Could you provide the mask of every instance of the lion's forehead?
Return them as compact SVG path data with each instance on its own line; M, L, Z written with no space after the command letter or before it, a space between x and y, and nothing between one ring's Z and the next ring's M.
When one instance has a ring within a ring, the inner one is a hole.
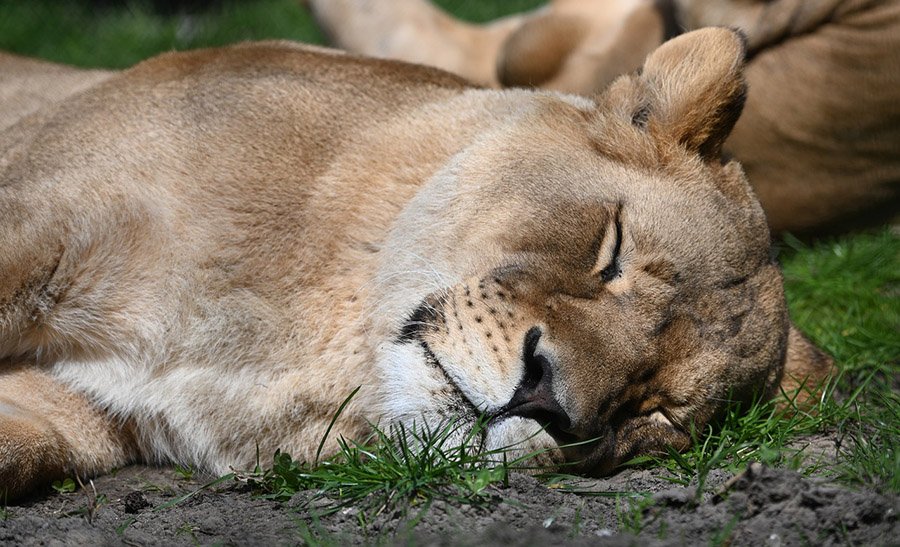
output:
M459 206L480 214L464 214L458 241L496 239L511 247L555 249L558 255L578 254L606 223L611 207L621 207L624 227L633 234L637 252L669 255L669 260L691 271L705 268L709 273L724 272L730 277L752 273L766 256L769 248L768 232L760 211L747 207L723 194L714 184L716 175L700 170L691 178L675 168L645 168L598 155L587 138L570 137L507 142L479 150L464 162L456 174L463 188L456 201Z

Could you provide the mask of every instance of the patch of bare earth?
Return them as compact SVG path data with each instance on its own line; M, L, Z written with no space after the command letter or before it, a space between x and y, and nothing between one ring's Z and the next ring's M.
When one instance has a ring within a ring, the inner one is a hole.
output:
M718 470L708 476L704 495L697 500L695 487L673 487L665 471L652 469L627 470L607 478L580 481L573 486L579 493L523 475L511 475L508 488L490 487L488 502L475 506L442 501L416 504L406 512L386 511L364 520L358 509L350 507L329 515L321 515L321 500L312 501L314 492L300 492L286 504L260 499L233 481L202 490L203 479L179 480L174 470L134 466L94 480L93 485L74 493L45 495L7 508L5 521L0 514L0 545L92 545L299 544L311 537L339 544L487 545L673 545L696 544L768 545L896 545L900 496L835 485L822 477L806 478L795 472L754 464L737 477ZM810 439L811 452L827 458L835 440ZM171 502L192 491L197 493L176 504Z

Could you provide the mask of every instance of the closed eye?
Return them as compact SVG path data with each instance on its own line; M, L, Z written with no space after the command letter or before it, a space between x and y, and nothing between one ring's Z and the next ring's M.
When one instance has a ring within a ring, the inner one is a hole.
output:
M591 275L596 275L604 282L609 282L621 276L620 254L622 242L622 228L620 216L620 210L617 210L614 218L605 231L599 249L597 261L591 271Z

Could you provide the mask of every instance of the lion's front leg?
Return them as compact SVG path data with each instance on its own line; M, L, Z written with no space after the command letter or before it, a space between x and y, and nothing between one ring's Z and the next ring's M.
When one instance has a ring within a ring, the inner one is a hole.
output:
M50 481L68 476L88 477L135 460L135 451L129 428L117 422L81 395L73 392L45 373L26 365L11 365L0 363L0 497L14 499L47 485Z

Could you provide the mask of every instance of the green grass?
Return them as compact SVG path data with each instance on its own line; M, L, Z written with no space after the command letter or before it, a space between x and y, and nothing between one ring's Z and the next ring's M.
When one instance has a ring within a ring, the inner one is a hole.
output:
M810 470L788 444L805 434L830 430L841 439L841 458L829 471L840 481L900 492L900 403L897 393L900 358L900 236L886 228L879 231L843 236L808 245L788 237L781 246L787 295L793 320L813 341L836 358L842 372L814 413L801 412L785 417L769 403L758 403L745 412L730 411L718 429L698 432L696 445L688 452L641 462L666 469L674 482L703 484L710 470L722 468L736 470L752 460ZM125 6L95 10L87 2L47 0L17 2L0 0L0 49L81 66L126 67L159 52L219 45L250 39L283 38L320 43L323 37L296 0L224 1L221 7L202 14L160 16L137 0ZM407 434L396 437L379 432L369 443L343 442L341 454L317 466L299 463L280 453L270 469L240 476L270 496L282 500L300 488L313 488L336 500L336 504L365 503L367 519L395 503L427 503L428 498L441 497L476 503L484 497L487 484L502 482L513 465L492 465L471 446L447 447L448 431L443 428L411 441L425 450L411 451ZM482 21L541 4L541 0L438 0L439 4L470 21Z
M299 491L310 490L317 492L313 501L323 498L329 500L324 515L349 506L357 507L360 521L363 525L387 511L405 510L417 506L426 508L435 498L476 505L490 500L489 485L507 483L509 472L524 467L531 454L507 461L508 449L481 451L479 440L484 426L480 424L463 433L457 424L449 422L438 428L415 431L393 426L387 432L375 427L371 439L361 442L339 438L340 451L337 455L318 464L295 461L286 453L276 453L272 467L263 470L260 466L252 473L239 475L237 479L248 483L266 498L286 501Z
M667 457L641 456L626 465L649 465L667 470L671 481L681 485L696 484L696 501L700 501L705 491L706 478L715 468L738 472L751 462L761 462L767 465L801 469L808 472L819 471L820 462L807 460L804 456L804 444L795 442L803 436L828 431L844 421L855 406L860 392L856 392L839 404L832 396L836 383L831 383L825 388L826 396L812 408L799 408L783 398L766 401L756 401L745 410L736 405L728 409L721 423L693 433L694 443L686 452L670 451Z
M844 236L808 246L786 237L787 250L783 261L788 302L793 320L822 348L834 356L841 370L833 405L830 426L843 438L839 478L896 492L900 491L900 400L897 390L900 385L900 238L895 231L886 228L876 232ZM859 393L855 400L849 399L852 393Z
M506 15L536 8L546 3L546 0L437 0L433 2L447 11L454 14L459 18L474 22L483 22L492 20Z
M66 478L61 481L54 481L52 484L52 488L57 492L62 494L65 493L73 493L76 489L76 485L75 481L71 478Z
M24 2L0 0L0 49L68 64L87 67L125 68L160 52L222 45L252 39L288 39L313 43L324 43L323 35L298 0L225 0L217 7L205 13L193 14L158 15L143 1L133 0L123 7L91 7L90 2L47 0L31 0ZM542 4L541 0L484 1L480 0L444 0L438 3L471 21L484 21Z
M177 478L183 481L192 481L195 471L192 465L183 466L179 465L175 465L174 470Z
M58 2L54 0L32 0L27 2L0 1L0 49L68 64L89 67L125 68L160 52L222 45L252 39L290 39L317 43L322 41L322 35L306 12L291 0L255 0L244 2L226 2L218 9L203 14L163 16L155 13L140 1L130 2L126 8L91 8L88 2Z
M835 357L850 380L859 381L875 370L886 379L897 374L900 363L900 238L888 228L877 232L828 240L808 246L792 238L785 238L787 247L783 261L787 295L792 318L819 346Z

